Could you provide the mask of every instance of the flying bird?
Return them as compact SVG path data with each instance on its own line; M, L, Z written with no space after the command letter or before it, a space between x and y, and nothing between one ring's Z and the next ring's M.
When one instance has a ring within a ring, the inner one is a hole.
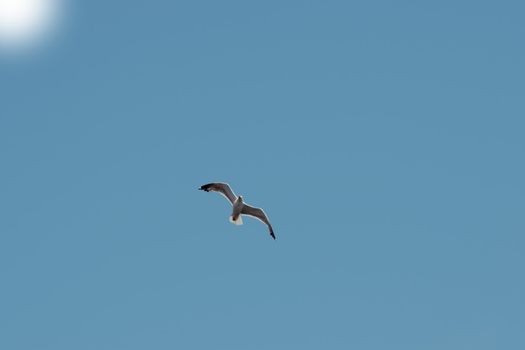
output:
M209 183L201 186L199 189L207 192L217 192L223 195L227 199L229 200L232 205L232 213L229 221L237 225L242 225L243 223L241 215L245 215L253 217L264 223L268 226L271 237L275 240L276 238L274 234L273 229L263 209L253 207L245 203L242 196L236 196L230 186L226 183Z

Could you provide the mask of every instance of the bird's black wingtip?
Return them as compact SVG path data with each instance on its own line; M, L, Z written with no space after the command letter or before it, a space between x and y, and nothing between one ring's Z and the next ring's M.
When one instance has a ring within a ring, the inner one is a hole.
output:
M206 184L201 186L199 189L200 190L202 190L208 192L210 191L210 187L212 186L211 182L210 184Z
M270 234L274 241L275 239L276 241L276 237L274 233L272 231Z

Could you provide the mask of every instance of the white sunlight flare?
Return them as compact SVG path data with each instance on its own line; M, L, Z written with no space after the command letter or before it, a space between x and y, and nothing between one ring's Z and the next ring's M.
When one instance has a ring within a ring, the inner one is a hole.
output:
M59 18L59 13L62 7L62 0L0 0L0 50L16 50L31 47L45 39L55 28Z

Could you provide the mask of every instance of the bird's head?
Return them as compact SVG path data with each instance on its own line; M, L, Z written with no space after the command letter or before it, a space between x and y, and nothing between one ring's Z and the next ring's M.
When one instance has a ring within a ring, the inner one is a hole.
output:
M238 200L241 202L243 202L243 198L240 194L238 197Z

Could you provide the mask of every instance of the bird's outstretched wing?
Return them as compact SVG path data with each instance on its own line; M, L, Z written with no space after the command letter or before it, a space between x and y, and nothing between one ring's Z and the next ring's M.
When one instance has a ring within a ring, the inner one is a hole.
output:
M276 238L274 234L273 229L264 211L260 208L255 208L250 206L246 204L245 203L240 214L242 214L254 217L264 223L268 226L271 237L275 240Z
M207 183L209 184L202 185L199 189L207 192L214 191L212 192L217 192L221 194L226 198L233 204L237 198L237 197L227 183Z

